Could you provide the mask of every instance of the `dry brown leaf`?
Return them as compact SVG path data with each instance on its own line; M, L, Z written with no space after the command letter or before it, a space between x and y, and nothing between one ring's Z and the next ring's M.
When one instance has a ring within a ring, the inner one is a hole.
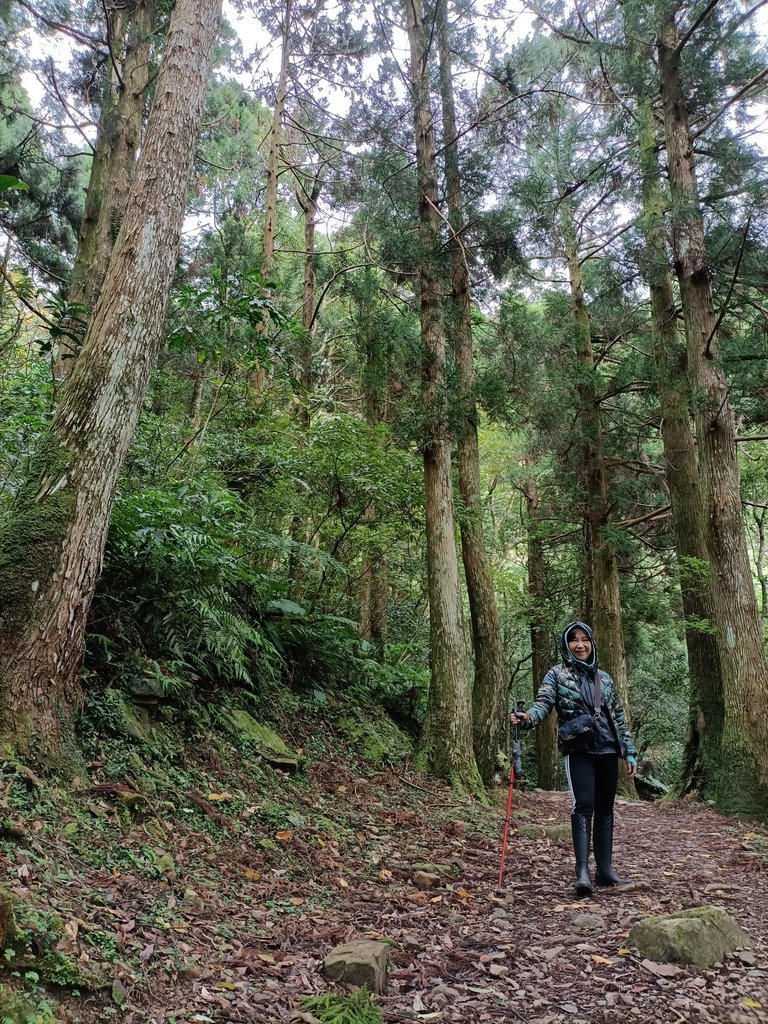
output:
M282 830L275 833L275 839L281 842L290 842L293 838L294 834L292 830Z
M664 978L672 978L684 973L682 968L671 964L654 962L644 958L640 966L656 976Z
M415 891L407 896L408 900L415 903L424 904L428 902L428 898L424 892L419 891Z

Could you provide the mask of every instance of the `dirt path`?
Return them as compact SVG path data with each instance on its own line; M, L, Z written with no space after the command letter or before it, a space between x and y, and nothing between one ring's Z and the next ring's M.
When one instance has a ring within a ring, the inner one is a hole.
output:
M184 830L148 811L127 823L105 799L93 806L94 828L81 816L75 829L42 826L1 856L18 898L54 910L67 925L67 949L77 960L103 964L118 988L63 1002L62 1018L81 1024L190 1024L210 1021L267 1024L308 1021L301 1000L328 988L321 971L324 956L334 945L357 937L381 937L394 941L388 993L376 1000L388 1024L411 1021L624 1024L678 1024L682 1022L768 1023L768 833L691 805L623 804L618 808L615 866L638 881L629 891L600 891L594 899L576 901L572 894L572 858L569 842L512 835L503 897L496 894L505 790L498 790L493 809L464 804L438 785L391 771L363 780L341 764L319 768L307 781L282 778L274 794L293 807L289 819L265 828L265 794L211 792L209 829L200 815ZM756 940L755 949L705 971L680 968L666 976L628 945L629 928L642 916L705 904L722 905ZM533 793L516 795L514 826L566 824L568 813L566 794ZM415 864L448 866L441 884L423 891L413 883Z
M572 859L569 843L512 837L504 900L496 897L501 817L478 815L464 830L460 807L434 821L426 807L423 815L383 814L373 838L369 827L365 847L393 875L385 887L370 871L357 878L348 908L339 907L331 933L321 927L295 930L294 950L317 953L332 938L375 933L399 940L389 994L382 1002L387 1021L526 1021L530 1024L629 1022L660 1024L687 1021L768 1022L768 862L752 848L759 836L708 811L684 805L625 803L619 809L617 828L618 865L638 881L631 891L602 891L592 900L575 900L572 891ZM642 916L707 904L723 905L759 942L756 950L705 972L680 968L673 977L660 977L627 942L630 926ZM569 810L565 794L534 793L517 799L515 823L567 823ZM459 877L425 894L413 887L411 866L420 861L450 863L456 857L462 866ZM595 935L576 930L584 914L594 918Z

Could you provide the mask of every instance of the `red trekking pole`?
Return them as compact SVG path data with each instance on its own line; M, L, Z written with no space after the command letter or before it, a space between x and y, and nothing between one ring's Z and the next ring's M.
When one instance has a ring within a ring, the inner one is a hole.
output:
M516 777L522 776L522 764L520 740L520 725L518 721L515 725L515 741L513 745L510 761L509 783L504 827L497 890L499 894L503 891L503 879L513 798ZM525 702L519 700L516 705L516 713L524 710Z

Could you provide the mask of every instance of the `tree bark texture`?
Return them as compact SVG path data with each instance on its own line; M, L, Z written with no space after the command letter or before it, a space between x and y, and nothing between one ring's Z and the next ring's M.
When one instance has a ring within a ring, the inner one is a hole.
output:
M765 712L765 683L768 672L742 513L735 424L724 376L717 363L718 325L713 297L685 94L682 83L680 37L672 6L661 4L658 41L659 69L672 205L672 245L686 332L688 370L695 401L695 420L701 487L706 519L706 539L711 562L712 595L721 660L725 711L721 748L721 772L716 800L722 811L768 815L768 716Z
M79 675L86 618L100 570L117 481L132 437L161 341L165 310L175 266L188 186L220 15L220 0L177 0L157 82L154 102L132 189L100 296L90 321L84 344L51 427L33 458L28 478L18 494L0 545L0 591L4 599L0 620L0 733L13 747L53 760L69 744L73 713L80 699Z
M592 620L600 654L600 663L612 675L624 706L628 708L628 678L622 621L618 566L613 549L603 533L610 520L609 486L605 461L602 421L595 379L595 368L589 313L585 304L583 279L571 209L566 201L561 208L561 223L573 308L573 316L578 346L580 418L584 459L583 468L587 503L585 522L588 558L590 567Z
M107 13L107 26L112 58L105 64L100 113L82 224L68 292L68 301L92 308L100 292L123 215L136 168L147 101L150 65L151 36L155 18L155 0L141 0L133 5L110 8ZM77 353L74 344L65 338L61 343L54 368L56 379L63 380L70 374Z
M283 25L281 63L271 130L266 172L266 189L262 273L266 279L272 278L274 267L274 253L277 228L278 190L285 106L290 65L290 50L289 45L292 10L291 0L286 0Z
M668 202L662 191L654 113L651 101L641 95L638 103L642 209L642 227L645 239L645 252L642 270L650 289L653 350L656 369L665 467L679 570L683 610L687 624L685 633L690 681L690 720L684 760L683 787L686 792L697 788L705 796L715 798L720 770L720 747L723 723L723 693L719 649L712 625L714 620L703 507L696 452L689 407L689 390L685 364L685 347L677 329L676 307L665 235L664 217Z
M447 5L447 0L440 0L437 7L440 84L444 141L443 148L448 208L451 299L447 309L447 334L453 345L457 375L457 392L459 431L457 442L458 485L463 510L460 520L461 548L470 609L474 655L473 713L475 758L483 781L489 784L497 767L497 753L503 741L506 705L505 664L500 622L483 531L483 511L480 493L480 466L471 311L470 277L466 250L461 241L465 226L458 149Z
M584 286L572 211L566 200L561 206L561 224L572 299L580 368L579 398L587 505L585 520L587 558L589 570L591 618L598 646L600 665L611 674L627 716L627 724L631 728L628 673L624 637L618 564L612 547L604 532L610 521L609 483L605 461L602 419L595 379L595 366L591 334L591 323L584 296ZM620 791L634 795L634 783L626 776L620 780Z
M315 307L316 274L315 265L315 238L318 202L322 187L322 181L318 175L308 193L300 187L296 191L297 199L304 213L304 260L302 294L302 329L299 352L299 374L303 394L300 409L300 421L303 428L308 429L311 421L310 398L314 384L313 373Z
M419 232L421 252L418 273L423 369L422 398L425 421L424 460L427 579L430 614L431 681L423 729L416 764L461 790L479 793L483 790L472 747L472 722L467 660L461 618L450 443L448 434L445 389L445 338L440 316L441 291L439 269L440 228L433 121L429 97L429 73L422 0L405 0L406 22L410 48L410 82L413 111L419 198Z
M537 530L538 516L538 497L535 479L531 478L526 483L525 493L527 508L527 559L529 614L532 657L532 690L534 698L551 664L548 633L545 626L546 618L546 564L543 544ZM535 731L537 771L537 786L545 791L558 789L560 758L557 746L557 716L552 712Z
M389 362L386 342L376 328L373 304L365 301L361 296L356 303L358 312L356 333L365 365L363 376L363 405L367 424L372 427L387 421L387 397L389 374ZM388 620L389 577L387 555L381 547L374 546L364 557L361 584L361 610L360 615L361 635L375 647L378 657L383 660L385 656ZM372 286L369 296L378 292L378 280L374 269L368 268L364 272ZM366 510L366 520L374 521L376 509L372 503Z

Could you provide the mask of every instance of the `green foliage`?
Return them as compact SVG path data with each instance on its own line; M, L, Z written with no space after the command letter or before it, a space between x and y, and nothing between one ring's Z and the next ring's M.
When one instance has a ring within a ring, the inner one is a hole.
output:
M63 159L60 154L64 147L62 131L45 128L35 119L27 92L14 74L6 74L0 84L0 170L4 181L2 218L4 229L15 238L23 255L36 270L60 279L68 272L76 246L78 229L83 207L83 181L84 161L80 159Z
M89 641L94 660L112 671L117 682L130 690L155 684L163 695L200 680L254 685L255 675L273 676L278 664L277 650L254 620L256 608L269 597L273 584L253 566L253 552L261 537L235 494L204 479L147 489L120 497L116 503L105 558L105 567L92 619L91 635L99 634L98 644Z
M57 1024L51 1004L45 999L40 999L14 990L5 985L0 985L0 1024Z
M302 1007L317 1017L321 1024L383 1024L383 1019L380 1012L372 1000L369 992L362 987L350 996L327 993L305 999L302 1003Z

